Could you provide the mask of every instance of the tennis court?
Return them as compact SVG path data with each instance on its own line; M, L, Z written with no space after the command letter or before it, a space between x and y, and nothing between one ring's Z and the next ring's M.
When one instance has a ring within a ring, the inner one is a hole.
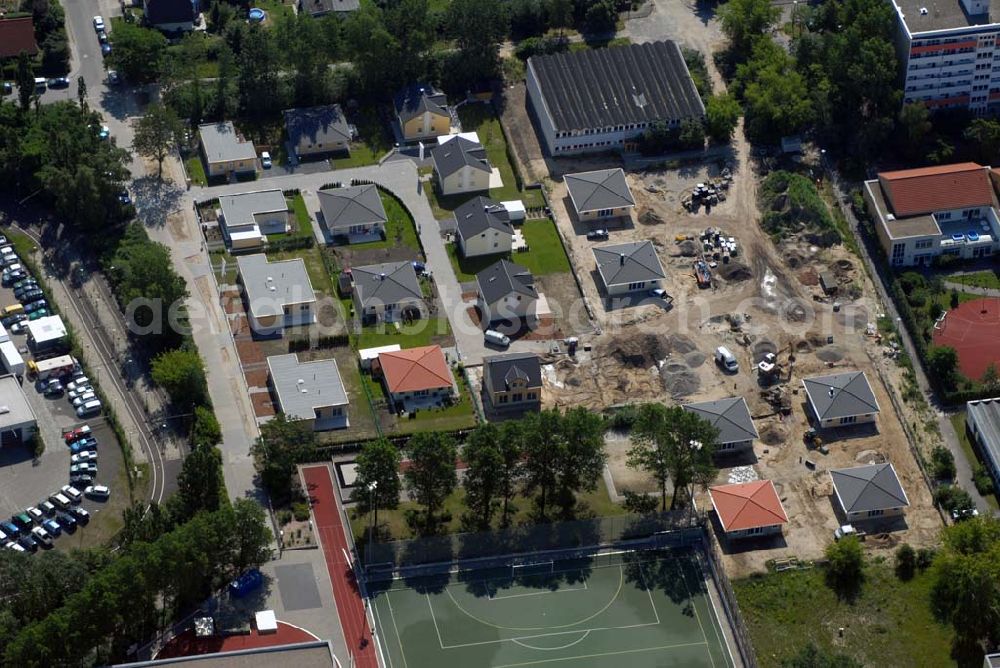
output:
M511 668L523 666L551 666L645 668L672 666L723 668L735 665L716 608L696 552L688 550L622 552L564 561L535 561L489 570L480 570L394 581L391 587L372 594L378 638L386 668L437 668L444 666Z

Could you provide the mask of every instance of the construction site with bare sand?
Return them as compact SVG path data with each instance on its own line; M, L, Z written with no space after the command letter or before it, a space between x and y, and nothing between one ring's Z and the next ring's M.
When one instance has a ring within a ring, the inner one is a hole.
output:
M769 560L818 560L842 522L828 470L891 461L909 500L904 526L868 533L865 544L874 551L887 550L904 541L918 547L935 543L942 523L885 383L898 381L875 323L880 314L875 291L858 258L827 234L804 225L775 239L762 230L757 202L758 168L745 145L728 159L674 168L627 172L627 180L636 201L635 214L610 231L612 243L651 240L666 277L660 285L673 299L620 304L605 295L592 276L594 242L588 240L568 211L565 186L557 175L551 184L554 213L598 333L581 341L575 356L556 354L543 358L543 408L582 406L598 410L647 401L681 404L744 396L759 434L748 457L721 460L717 484L765 479L773 481L789 518L781 539L722 548L731 578L763 570ZM807 438L811 425L802 379L854 370L865 372L881 409L875 425L827 429ZM630 441L626 432L608 437L608 478L619 497L624 490L652 493L656 487L646 474L625 466ZM714 362L714 351L723 345L738 359L739 372L730 374ZM712 265L710 285L700 287L694 263L702 260ZM609 166L592 159L566 165L568 172ZM699 491L695 503L710 511L709 494Z

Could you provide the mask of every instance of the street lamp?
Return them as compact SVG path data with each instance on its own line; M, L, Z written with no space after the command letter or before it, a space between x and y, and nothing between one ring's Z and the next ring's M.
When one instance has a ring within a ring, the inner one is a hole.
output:
M372 481L368 483L367 487L370 497L369 499L373 518L369 534L369 547L368 562L371 562L373 546L374 534L377 524L377 510L376 499L377 481Z

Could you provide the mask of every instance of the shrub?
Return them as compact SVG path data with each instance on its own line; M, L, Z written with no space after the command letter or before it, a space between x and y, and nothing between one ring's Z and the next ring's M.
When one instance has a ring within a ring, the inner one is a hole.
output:
M995 491L993 480L988 471L982 464L977 464L974 469L973 476L973 481L978 492L982 495L992 495Z
M967 491L956 485L941 485L934 490L934 503L947 512L950 513L956 510L962 510L974 507L974 504Z
M292 514L295 520L300 522L309 520L310 514L309 505L305 502L297 502L292 504Z
M628 512L636 514L649 514L655 512L660 502L656 497L645 494L638 493L625 489L623 492L624 500L623 505Z
M904 543L896 550L895 557L895 569L897 576L902 580L907 581L913 578L916 567L916 552L909 544Z
M828 561L827 570L827 582L837 593L840 598L851 599L857 594L863 579L864 556L859 539L855 536L848 536L829 545L825 551L825 555Z
M934 478L940 480L949 480L954 479L956 472L954 457L952 453L945 447L938 445L931 451L931 473Z
M933 548L925 547L926 548L921 548L917 551L916 560L916 565L918 569L922 571L925 570L931 566L934 560L937 551Z
M919 309L927 305L928 297L927 291L923 288L917 288L907 293L907 300L910 304L912 306Z

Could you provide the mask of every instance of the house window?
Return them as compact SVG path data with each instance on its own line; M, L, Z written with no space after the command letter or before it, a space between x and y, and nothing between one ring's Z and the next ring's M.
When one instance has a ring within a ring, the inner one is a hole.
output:
M522 401L522 394L520 393L515 393L512 397L512 401L514 402L518 402Z
M535 400L536 398L536 393L534 392L528 392L526 396L528 400Z
M891 263L893 266L902 264L905 256L905 244L902 243L893 244L892 250Z
M509 397L505 394L499 396L499 403L503 404L508 402Z
M612 209L603 209L598 211L598 217L608 217L612 215L613 211Z
M853 424L857 422L857 416L848 416L841 418L841 424Z
M917 250L932 248L933 240L926 239L928 240L921 240L916 242L915 247Z
M723 443L719 444L719 449L722 450L730 450L734 448L736 444L732 443Z
M423 397L428 395L429 394L429 390L425 389L421 390L413 391L413 395L419 397Z
M871 517L876 517L884 515L884 510L882 509L874 509L876 510L872 510L868 511L868 516Z
M639 290L645 287L645 282L634 282L628 284L628 290L630 291Z
M764 529L763 527L752 527L745 530L745 534L749 536L759 535L763 533Z

